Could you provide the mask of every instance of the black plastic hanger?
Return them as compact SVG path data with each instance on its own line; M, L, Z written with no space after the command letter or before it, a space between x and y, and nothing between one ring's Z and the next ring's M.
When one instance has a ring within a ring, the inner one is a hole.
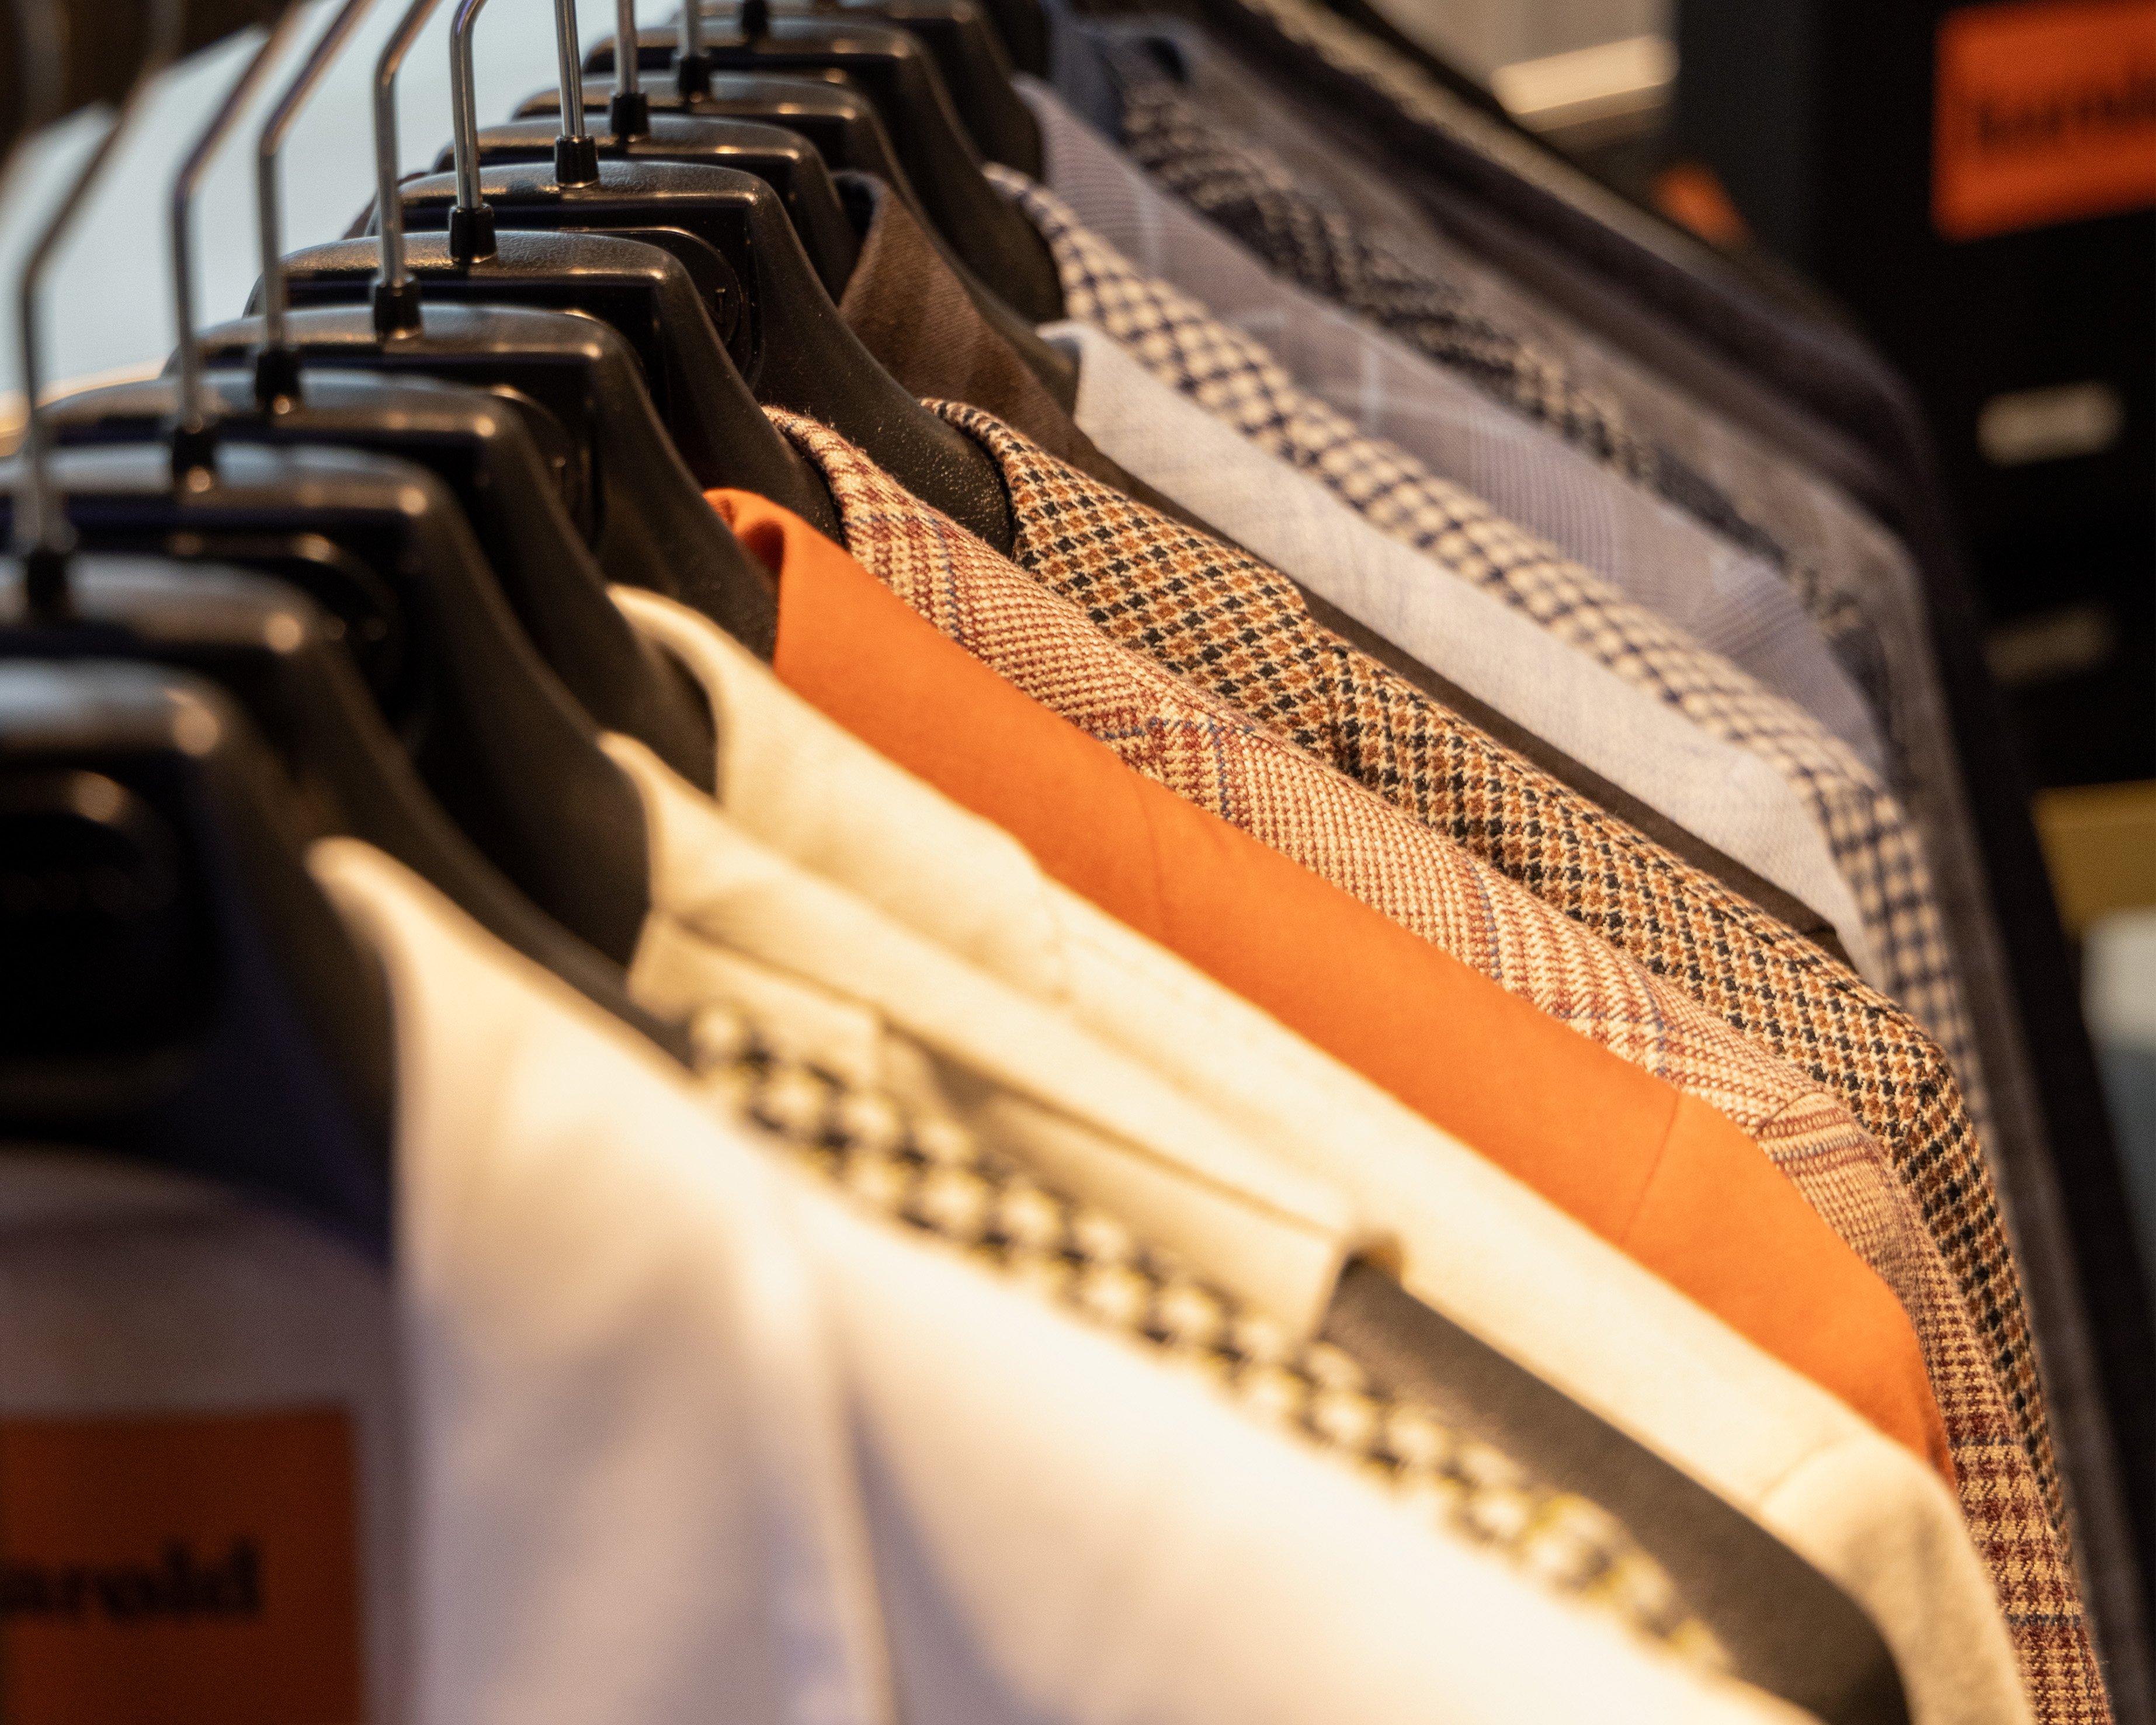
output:
M989 13L978 0L839 0L835 6L819 0L768 0L772 15L829 15L888 23L912 35L929 52L968 137L986 157L1038 178L1043 164L1040 126L1013 85L1014 66ZM733 23L737 8L703 0L701 18L706 30ZM593 70L613 64L610 38L596 45L588 65Z
M293 124L374 1L346 0L264 121L255 153L264 329L251 389L239 377L206 382L192 316L190 207L203 172L276 51L290 13L234 89L182 170L172 198L176 311L180 333L172 383L125 385L74 397L54 419L63 439L115 441L151 434L160 411L182 439L207 437L293 446L338 444L416 460L441 478L471 521L520 619L572 695L600 724L640 738L694 782L708 783L713 759L707 718L675 670L647 649L612 601L528 429L547 422L480 392L424 378L399 382L362 373L307 374L286 337L278 160Z
M701 610L767 659L776 639L776 598L767 572L743 550L704 500L703 489L724 479L691 472L666 430L635 352L619 332L593 317L500 303L452 304L431 295L423 316L418 285L408 267L397 201L396 75L437 0L414 0L386 44L375 68L374 114L377 188L389 187L392 219L382 223L371 310L297 309L283 316L281 346L311 362L393 374L432 375L484 388L516 405L542 436L580 523L590 523L594 552L610 581L667 593ZM204 332L203 352L218 361L244 359L263 334L259 322L247 319ZM803 499L810 519L829 518L829 496L819 490ZM355 273L362 282L372 272L361 259Z
M740 314L741 286L714 251L679 248L696 267L693 277L677 256L642 242L570 233L512 232L497 239L494 214L481 195L476 154L470 32L485 0L459 0L451 32L452 95L459 169L446 236L405 242L393 173L379 175L384 280L373 295L378 314L406 316L419 296L516 303L588 312L629 337L673 440L701 485L743 486L783 503L827 531L836 531L836 516L820 478L763 414L730 357L721 335ZM347 240L305 249L288 261L289 283L295 301L337 302L366 291L372 262L364 247ZM599 165L589 136L579 131L557 140L555 178L573 183L598 179ZM572 83L580 76L572 57L563 57L563 79ZM377 152L388 154L377 110ZM564 108L581 116L581 95ZM415 0L421 18L434 0Z
M357 837L410 866L499 938L570 983L588 999L685 1061L690 1050L681 1031L654 1018L629 999L622 968L549 921L478 852L442 810L378 711L345 645L343 628L294 588L242 570L142 557L77 556L70 565L64 609L57 618L29 615L19 582L0 574L0 661L136 661L157 665L213 682L249 716L278 758L315 832Z
M678 112L654 112L633 63L618 81L606 105L606 127L593 138L602 159L654 159L729 167L755 174L776 190L819 277L830 295L841 293L857 256L857 240L825 163L811 142L796 132L757 121L732 121ZM481 164L551 161L558 130L558 95L552 110L557 121L521 120L481 128L475 141ZM634 0L618 0L618 15L634 30ZM434 165L438 173L454 168L454 146L442 151Z
M878 106L910 182L936 224L977 275L1014 309L1037 324L1060 317L1064 304L1053 257L1038 232L988 182L933 60L922 45L902 29L844 13L773 16L751 9L747 24L706 33L696 8L684 8L680 33L697 39L677 57L675 36L665 31L643 31L639 39L642 65L647 71L673 67L677 85L693 92L698 83L697 66L714 71L766 71L821 76L852 84ZM595 69L611 69L610 53ZM749 115L782 123L778 115Z
M332 1230L382 1260L390 1255L395 1060L388 982L308 874L299 847L311 835L255 732L213 686L156 666L95 663L0 665L0 845L14 891L0 901L0 935L8 955L7 989L0 991L0 1137L91 1148L252 1192Z
M567 136L556 142L556 165L511 164L408 182L400 187L405 228L454 228L459 209L485 208L504 246L522 228L598 232L654 242L716 287L702 299L743 378L753 380L754 398L808 414L855 442L904 485L993 544L1008 549L1014 536L1001 473L977 444L921 404L873 358L846 326L810 266L776 193L761 179L723 168L642 161L584 161L566 181L558 167L571 153ZM573 8L557 5L564 65L575 64ZM564 110L583 110L581 88L564 90ZM693 347L690 331L675 326L668 331L680 347ZM459 56L471 54L468 28L452 37ZM460 151L470 141L460 128Z
M581 536L522 413L490 393L422 375L398 379L375 373L314 367L305 372L303 391L264 407L249 376L228 370L200 379L220 442L285 447L344 447L403 458L432 470L463 508L519 622L570 693L601 726L639 738L691 783L710 784L715 760L707 713L671 665L650 651L606 593L606 577ZM138 442L157 436L174 421L182 391L172 379L105 386L54 402L49 412L60 446Z
M834 172L857 232L865 227L865 212L859 208L862 188L848 182L858 175L881 183L904 203L983 316L1067 407L1075 398L1075 375L1073 363L1039 336L1034 327L988 287L956 251L908 179L874 105L860 90L842 83L757 73L710 74L697 94L684 95L678 78L638 93L639 101L653 110L654 121L675 112L696 116L752 113L773 125L794 131L814 146ZM549 89L527 97L515 111L522 119L559 115L559 90ZM619 91L587 86L586 113L609 112ZM639 152L655 159L679 159L656 133L649 146Z
M25 456L28 539L39 546L80 538L95 548L234 562L286 572L337 616L430 785L497 865L557 921L618 961L626 962L649 907L639 798L518 626L463 516L439 482L418 466L347 450L219 448L192 354L188 193L275 49L275 35L231 92L182 171L174 202L175 279L182 336L180 411L171 441L71 451L55 460L46 415L33 410ZM37 388L35 287L50 248L41 244L25 273L23 301L26 382ZM29 615L47 619L57 609L49 588L63 554L27 560L23 603ZM63 514L50 485L56 473L72 480ZM116 127L85 170L92 177L102 165Z
M214 465L179 476L164 445L68 450L58 460L73 529L89 548L230 563L267 571L300 588L336 619L375 696L434 793L495 865L553 919L619 963L630 957L649 906L641 801L521 630L462 516L441 484L418 466L351 450L221 448Z
M326 1224L382 1257L390 1249L394 1057L388 991L377 963L359 948L305 868L294 800L244 723L213 689L147 666L0 665L0 845L11 889L0 897L0 941L8 954L8 987L0 992L0 1137L93 1147L244 1187ZM182 7L161 0L151 41L116 116L29 252L18 300L28 424L10 511L23 555L9 572L22 608L44 624L68 620L73 536L67 505L56 488L41 406L38 288L52 252L180 40Z

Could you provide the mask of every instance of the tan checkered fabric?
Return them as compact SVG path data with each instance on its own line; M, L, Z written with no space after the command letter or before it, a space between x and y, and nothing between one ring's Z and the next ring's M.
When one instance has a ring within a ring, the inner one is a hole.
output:
M1848 746L1795 706L1608 583L1507 520L1392 444L1365 435L1327 403L1301 391L1259 343L1212 318L1194 299L1142 272L1082 226L1054 194L1004 169L996 175L1040 229L1056 256L1070 311L1113 336L1156 374L1264 449L1320 480L1378 527L1530 615L1545 629L1679 711L1703 729L1763 758L1795 788L1820 825L1855 899L1892 995L1939 1040L1974 1121L1985 1122L1987 1102L1965 1004L1922 845L1906 812Z
M1774 941L1804 945L1636 837L1575 831L1600 819L1526 765L1450 724L1451 757L1397 765L1368 788L1312 757L1391 751L1394 721L1430 706L1419 692L1382 683L1378 707L1348 707L1284 737L1240 705L1276 680L1322 701L1343 644L1319 631L1288 640L1270 611L1273 572L1164 521L1069 471L1051 475L1018 439L965 408L945 413L988 440L1009 480L1029 577L898 486L839 438L801 418L773 413L830 482L852 552L916 611L1029 694L1109 745L1132 766L1312 869L1569 1025L1729 1115L1763 1147L1825 1219L1897 1290L1917 1330L1955 1460L1964 1511L1997 1584L2031 1692L2076 1719L2104 1716L2075 1581L2024 1439L1940 1250L1875 1140L1856 1126L1834 1086L1772 1055L1704 1009L1679 984L1711 965L1758 990L1789 968ZM1876 1017L1855 1047L1787 999L1774 1000L1774 1022L1795 1028L1803 1054L1835 1046L1834 1069L1864 1059L1883 1108L1900 1088L1887 1046L1938 1069L1937 1056L1892 1009L1822 960L1802 976L1851 1021ZM1681 941L1688 964L1666 980L1547 906L1534 892L1563 899L1598 930L1635 915ZM1225 626L1204 641L1187 682L1142 654L1176 651L1190 636L1170 611L1204 608L1226 571L1251 587L1226 597ZM1416 794L1457 813L1439 829L1405 814L1378 793ZM1548 849L1517 868L1527 890L1473 854L1547 842ZM1050 589L1068 579L1099 608L1096 621Z
M1713 1671L1729 1663L1715 1635L1686 1609L1673 1580L1609 1512L1581 1497L1540 1484L1497 1449L1452 1430L1423 1407L1389 1396L1341 1348L1306 1343L1135 1238L1112 1216L1040 1185L949 1119L915 1117L893 1099L778 1053L741 1013L719 1007L700 1014L695 1028L700 1077L737 1111L777 1138L803 1163L873 1211L931 1236L1173 1365L1203 1375L1251 1415L1345 1461L1455 1538L1493 1551L1544 1587L1614 1615L1634 1634Z

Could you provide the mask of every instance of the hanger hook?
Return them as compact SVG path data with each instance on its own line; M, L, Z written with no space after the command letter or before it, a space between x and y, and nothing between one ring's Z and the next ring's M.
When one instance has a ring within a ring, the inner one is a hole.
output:
M465 264L495 254L493 214L483 198L478 153L473 38L477 17L487 0L458 0L451 26L450 67L454 157L457 200L449 217L449 248L452 259Z
M679 34L675 69L677 91L685 100L710 94L711 64L704 46L703 23L701 0L685 0L679 16ZM617 61L622 51L617 47Z
M209 166L299 24L302 0L289 0L192 146L173 182L168 207L176 336L177 395L172 454L175 485L198 490L208 483L213 465L213 410L203 386L203 362L197 330L192 215L194 202Z
M615 64L614 88L609 107L608 130L615 138L623 140L648 136L651 130L649 103L640 86L640 48L635 0L616 0Z
M26 600L33 615L58 615L66 610L66 566L74 536L52 479L49 427L40 398L44 384L38 304L44 275L61 240L87 202L88 195L140 111L150 85L177 55L184 21L183 0L154 0L146 51L103 133L33 244L18 282L17 311L26 419L23 452L23 480L16 498L16 536L24 559Z
M256 184L260 257L263 336L255 368L255 398L263 412L277 412L297 397L300 390L299 357L287 334L288 293L283 250L279 170L280 152L300 114L375 1L346 0L280 97L257 136Z
M554 0L555 25L558 64L561 129L554 146L555 177L558 185L594 184L599 178L596 145L586 129L578 25L575 0Z
M400 170L396 81L403 62L440 0L413 0L377 59L375 74L373 124L377 172L377 216L381 238L381 273L372 297L377 331L385 338L417 332L422 326L418 285L409 275L405 253L405 238L399 193Z

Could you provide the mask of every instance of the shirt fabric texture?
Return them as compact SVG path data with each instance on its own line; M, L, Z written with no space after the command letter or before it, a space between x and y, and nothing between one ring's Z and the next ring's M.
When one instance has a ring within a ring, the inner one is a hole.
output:
M1417 824L1378 812L1388 806L1314 768L1308 757L1220 706L1166 678L1135 699L1131 680L1147 686L1144 661L1102 652L1098 634L1077 614L1040 605L1041 590L894 486L828 432L782 417L831 480L856 547L911 603L1032 693L1116 745L1133 763L1312 865L1624 1053L1712 1097L1753 1127L1753 1134L1830 1215L1846 1202L1846 1189L1825 1169L1877 1152L1836 1106L1800 1106L1773 1060L1757 1076L1777 1101L1762 1108L1763 1091L1729 1077L1757 1058L1675 991L1650 981L1509 886ZM1962 1475L1967 1509L2014 1614L2035 1691L2093 1681L2075 1624L2075 1587L2012 1433L1998 1424L1997 1382L1984 1370L1982 1349L1962 1349L1947 1339L1964 1314L1951 1290L1934 1281L1932 1298L1903 1296L1933 1340L1929 1355L1948 1426L1985 1458ZM1348 1056L1397 1092L1409 1095L1429 1063L1402 1074L1399 1050L1421 1045L1413 1034L1394 1033L1387 1045ZM1143 562L1143 524L1097 521L1096 543ZM1465 1126L1456 1115L1445 1122L1486 1149L1502 1118ZM1853 1242L1879 1239L1875 1225L1840 1216L1835 1225ZM1476 882L1455 908L1427 896L1446 878L1466 888ZM1558 949L1531 959L1512 942L1555 941ZM1645 987L1655 1003L1620 1010L1614 1003ZM1599 983L1557 986L1584 963ZM1879 1200L1892 1209L1896 1187L1881 1168ZM1324 1023L1297 1025L1334 1052ZM1012 494L1021 521L1029 514L1020 483ZM1161 703L1187 730L1158 718Z
M886 187L855 176L855 203L865 211L860 259L840 300L840 313L882 364L916 393L961 399L986 408L1072 465L1156 509L1202 527L1203 516L1163 494L1102 452L980 311L933 243ZM1473 705L1476 722L1497 728L1509 747L1526 750L1545 769L1629 820L1654 826L1661 840L1845 960L1853 948L1812 906L1848 896L1836 877L1824 879L1814 896L1786 893L1744 861L1640 803L1611 781L1447 683L1440 696L1455 705ZM1403 669L1428 686L1435 674L1417 660ZM1359 629L1352 619L1335 619L1335 625Z
M1397 1226L1408 1254L1402 1270L1413 1292L1663 1454L1766 1526L1863 1601L1890 1638L1922 1717L2020 1716L2025 1708L1993 1594L1950 1497L1913 1456L1489 1163L1424 1127L1421 1153L1392 1153L1398 1131L1363 1131L1342 1155L1332 1133L1298 1139L1306 1164ZM947 642L845 556L761 499L716 494L781 578L780 677L860 735L981 814L1022 835L1045 869L1356 1065L1357 1037L1380 1052L1437 1040L1449 1014L1470 1034L1510 1028L1507 999L1435 995L1432 1026L1373 985L1394 965L1436 981L1429 946L1140 773ZM900 494L887 501L933 529L958 565L927 572L938 589L963 593L989 561L1033 597L1047 598L978 543ZM1204 778L1240 773L1234 721L1190 732ZM1175 736L1137 704L1121 712L1153 753L1150 770L1173 778ZM2025 1467L2002 1409L1993 1422L2009 1468ZM1405 1070L1450 1085L1473 1076L1419 1061ZM1168 691L1181 685L1134 660Z
M1539 736L1828 916L1867 980L1881 980L1852 897L1812 814L1767 763L1710 734L1482 591L1383 535L1314 480L1245 440L1144 368L1104 332L1073 322L1044 331L1081 356L1075 417L1096 442L1203 518L1235 521L1240 545L1333 603Z

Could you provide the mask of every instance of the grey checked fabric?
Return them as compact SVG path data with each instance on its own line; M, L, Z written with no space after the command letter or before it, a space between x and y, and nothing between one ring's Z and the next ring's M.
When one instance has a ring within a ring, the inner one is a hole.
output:
M1787 551L1681 459L1630 425L1622 405L1573 379L1555 358L1472 310L1458 291L1361 233L1348 215L1298 181L1277 158L1223 130L1155 71L1142 50L1127 43L1109 51L1122 77L1122 143L1148 172L1294 281L1354 311L1466 376L1507 404L1545 424L1630 480L1652 490L1721 535L1786 572L1791 561Z
M1727 1656L1711 1632L1686 1609L1673 1581L1609 1513L1584 1498L1539 1484L1498 1450L1451 1430L1424 1409L1384 1394L1348 1353L1325 1343L1305 1343L1137 1240L1116 1219L1035 1183L949 1120L914 1115L887 1097L777 1051L744 1014L721 1006L700 1014L695 1029L698 1075L707 1090L776 1138L802 1162L871 1210L939 1240L1042 1296L1211 1382L1250 1414L1342 1460L1454 1538L1494 1552L1543 1586L1610 1614L1636 1635L1708 1669L1727 1670Z
M1572 558L1818 718L1877 769L1886 758L1881 728L1863 689L1781 574L1645 488L1633 485L1528 415L1353 312L1301 287L1158 183L1125 153L1040 86L1022 86L1042 126L1047 184L1090 231L1154 276L1194 296L1220 322L1259 341L1300 388L1367 435L1391 444Z
M1712 732L1768 760L1799 791L1825 833L1889 980L1888 992L1933 1033L1959 1079L1981 1134L1985 1121L1982 1075L1920 845L1901 807L1848 747L1789 704L1421 466L1397 449L1361 434L1328 408L1299 391L1256 342L1216 322L1188 295L1144 275L1082 227L1054 194L1004 168L990 169L1045 235L1058 260L1070 312L1112 335L1150 369L1265 449L1317 477L1382 529L1498 595Z

